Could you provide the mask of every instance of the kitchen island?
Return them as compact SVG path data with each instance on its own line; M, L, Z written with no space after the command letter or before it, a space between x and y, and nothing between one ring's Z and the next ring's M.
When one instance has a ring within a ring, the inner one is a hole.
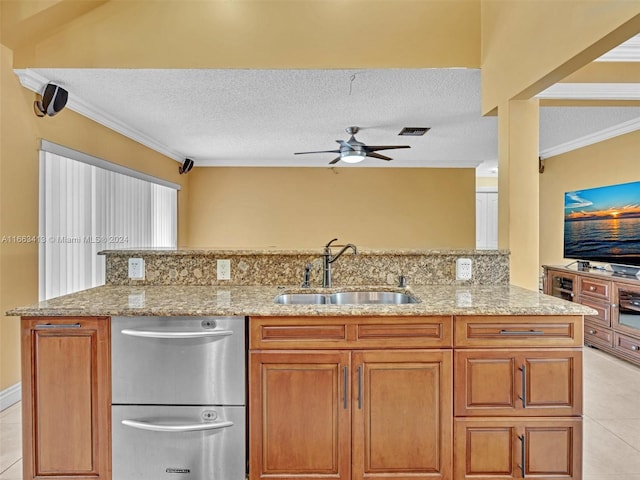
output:
M282 293L318 290L271 286L138 286L106 285L11 311L23 318L24 479L45 475L55 478L111 478L111 317L198 317L245 316L249 331L249 417L249 478L306 479L317 478L472 479L521 478L526 475L549 479L580 479L582 439L582 321L589 308L509 285L418 285L405 288L384 286L344 287L332 290L389 290L411 294L419 302L399 305L280 305L273 300ZM167 478L190 478L172 473Z

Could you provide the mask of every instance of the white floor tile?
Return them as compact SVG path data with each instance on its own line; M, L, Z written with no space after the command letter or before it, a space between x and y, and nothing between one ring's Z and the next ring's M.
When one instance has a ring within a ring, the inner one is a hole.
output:
M611 474L624 475L625 480L627 474L640 474L640 452L595 421L585 417L584 422L583 469L584 475L607 475Z
M8 423L0 425L0 473L6 470L22 457L21 446L21 425L18 423Z
M0 474L0 480L22 480L22 460L19 460L6 470Z
M11 423L21 423L21 402L19 402L0 412L0 424Z

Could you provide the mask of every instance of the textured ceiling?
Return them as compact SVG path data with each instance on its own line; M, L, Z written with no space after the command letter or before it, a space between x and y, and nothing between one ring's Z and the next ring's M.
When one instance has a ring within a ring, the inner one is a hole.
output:
M480 102L480 71L471 69L300 70L252 70L38 69L28 71L43 85L48 81L61 85L70 92L68 106L179 161L187 157L194 159L196 166L327 166L336 154L294 155L294 152L337 149L335 140L348 138L345 128L352 125L361 127L357 140L372 145L411 145L410 149L386 151L395 161L389 162L369 158L357 166L380 167L476 167L488 174L497 163L497 117L481 117ZM545 150L640 116L640 109L634 107L586 108L541 108L540 151ZM398 133L404 126L432 128L424 137L399 137Z

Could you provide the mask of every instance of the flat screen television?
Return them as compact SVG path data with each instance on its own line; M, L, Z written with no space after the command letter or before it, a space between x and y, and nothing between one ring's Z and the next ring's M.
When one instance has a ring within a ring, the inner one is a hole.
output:
M564 203L564 257L570 259L609 263L613 270L622 273L637 274L640 268L640 181L595 188L566 192ZM635 268L625 268L625 266L635 266Z

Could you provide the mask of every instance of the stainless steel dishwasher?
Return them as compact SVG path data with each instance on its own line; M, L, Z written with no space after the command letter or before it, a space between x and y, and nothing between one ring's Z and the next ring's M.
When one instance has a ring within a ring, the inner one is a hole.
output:
M244 317L112 317L112 454L113 480L156 480L160 479L225 480L244 480L246 473L246 343Z

